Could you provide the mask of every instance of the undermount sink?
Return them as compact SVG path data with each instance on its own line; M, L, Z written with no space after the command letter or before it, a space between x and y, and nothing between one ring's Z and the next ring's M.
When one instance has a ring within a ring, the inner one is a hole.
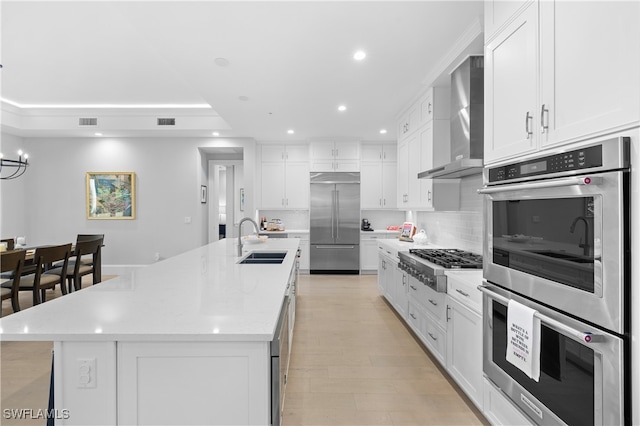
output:
M237 263L241 264L281 264L286 256L287 252L266 251L264 252L253 252L248 255Z
M569 261L579 263L594 263L593 259L590 258L577 256L569 253L541 250L543 251L537 251L531 250L532 253L534 253L554 258L561 260Z

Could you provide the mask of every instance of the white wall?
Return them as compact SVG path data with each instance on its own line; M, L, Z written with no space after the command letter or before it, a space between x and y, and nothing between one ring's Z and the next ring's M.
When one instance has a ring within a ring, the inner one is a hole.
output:
M29 244L61 243L75 241L77 233L105 233L103 260L105 268L116 265L142 265L152 263L157 252L164 259L207 243L208 204L200 204L200 185L207 185L207 173L206 147L237 146L243 147L245 160L255 163L255 143L252 139L222 140L198 138L24 138L24 147L31 155L31 165L27 173L18 180L25 198L19 211L8 203L15 190L3 181L2 186L2 235L25 234ZM136 172L136 220L90 220L86 218L85 175L89 172L130 171ZM253 209L253 189L254 175L251 166L246 174L247 208ZM192 223L184 223L188 216ZM3 135L6 141L14 139Z
M18 236L24 236L28 234L28 227L26 218L25 199L29 197L28 192L25 188L25 180L27 175L32 171L33 167L29 166L26 174L19 178L10 180L4 180L0 181L0 234L2 238L10 238ZM7 159L18 159L17 150L22 149L33 157L32 153L25 149L24 143L22 138L15 136L2 134L0 140L0 150Z

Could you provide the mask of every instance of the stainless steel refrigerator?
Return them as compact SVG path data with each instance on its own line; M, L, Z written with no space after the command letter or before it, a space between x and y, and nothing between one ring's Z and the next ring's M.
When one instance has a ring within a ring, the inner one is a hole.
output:
M325 172L321 173L311 173L310 180L310 273L359 273L360 207L360 174L353 172Z

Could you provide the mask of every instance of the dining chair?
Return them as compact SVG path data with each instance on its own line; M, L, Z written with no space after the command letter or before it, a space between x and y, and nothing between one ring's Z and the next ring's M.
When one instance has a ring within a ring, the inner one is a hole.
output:
M4 282L2 284L0 288L1 296L1 300L11 299L11 304L14 312L20 311L18 296L19 286L26 253L26 250L13 250L9 251L1 252L0 263L0 269L2 273L11 273L11 278Z
M54 289L58 283L61 287L62 294L67 294L67 289L65 285L66 276L69 258L71 253L71 243L61 245L36 248L34 255L35 273L23 276L20 281L19 291L33 291L33 306L45 302L47 289ZM55 262L61 262L63 266L59 274L52 274L46 273L48 268Z
M94 260L100 253L103 240L101 239L78 240L69 260L65 274L68 282L68 292L76 291L82 289L82 276L93 274L93 284L100 282L100 274L96 274L96 266L100 267ZM52 274L62 276L62 266L57 266L45 272L45 275ZM83 258L90 255L92 257L86 261L91 260L91 262L85 262Z

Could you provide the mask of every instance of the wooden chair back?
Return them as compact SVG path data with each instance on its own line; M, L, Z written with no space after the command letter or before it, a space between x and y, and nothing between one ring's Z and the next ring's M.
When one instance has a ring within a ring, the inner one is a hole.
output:
M13 238L9 238L7 239L1 239L0 242L5 243L7 243L7 251L9 251L14 250L15 246L15 242Z

